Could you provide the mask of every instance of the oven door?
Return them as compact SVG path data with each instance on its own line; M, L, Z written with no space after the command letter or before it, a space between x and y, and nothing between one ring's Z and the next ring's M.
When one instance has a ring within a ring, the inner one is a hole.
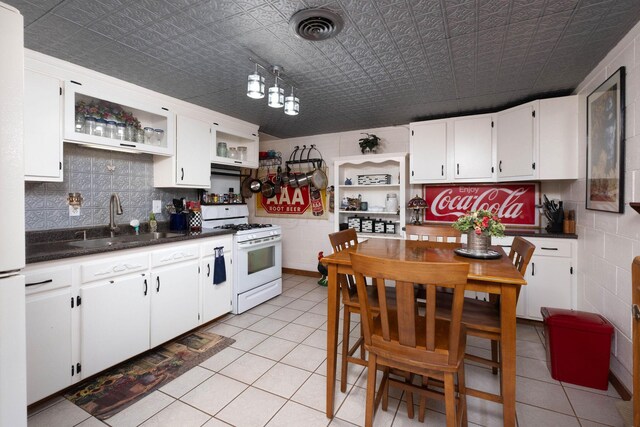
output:
M236 242L237 254L235 261L237 276L234 278L236 293L242 293L272 281L281 277L282 273L282 259L281 236L270 236L265 238L244 242Z

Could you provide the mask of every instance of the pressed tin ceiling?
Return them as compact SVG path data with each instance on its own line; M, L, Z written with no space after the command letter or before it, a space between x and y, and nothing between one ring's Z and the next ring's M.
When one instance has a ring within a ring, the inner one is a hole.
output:
M569 93L640 18L640 1L636 0L259 0L1 0L18 8L25 17L25 44L28 48L260 125L261 132L283 138L399 124L432 117L461 114L498 108L536 97ZM254 68L248 58L252 55L285 68L285 78L295 82L301 102L300 114L294 118L246 96L246 77ZM341 15L345 26L336 37L322 41L306 41L294 35L288 21L295 12L310 7L322 7Z

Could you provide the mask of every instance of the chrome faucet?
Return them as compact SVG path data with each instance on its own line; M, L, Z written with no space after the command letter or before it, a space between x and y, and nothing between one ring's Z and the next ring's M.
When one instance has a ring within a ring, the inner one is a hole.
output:
M122 215L123 211L121 203L119 197L116 193L113 193L110 198L110 202L109 206L110 212L110 219L109 226L111 237L115 237L115 234L119 229L115 222L114 215Z

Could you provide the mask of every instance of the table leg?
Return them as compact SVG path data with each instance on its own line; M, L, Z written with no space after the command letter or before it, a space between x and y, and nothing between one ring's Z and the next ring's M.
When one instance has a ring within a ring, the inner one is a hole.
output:
M501 351L500 358L502 362L501 375L503 402L503 418L505 427L515 427L516 379L516 288L513 286L503 286L501 293Z
M328 269L328 310L327 333L327 353L326 416L333 419L334 411L334 404L336 373L337 347L339 308L339 290L337 269L337 265L333 264L329 264Z

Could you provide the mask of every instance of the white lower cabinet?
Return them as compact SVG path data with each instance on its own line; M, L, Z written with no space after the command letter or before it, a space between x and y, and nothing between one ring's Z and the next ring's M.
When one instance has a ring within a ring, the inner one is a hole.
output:
M232 283L233 279L232 258L232 238L207 243L202 245L202 256L200 272L201 317L200 322L205 323L223 315L231 311L232 307ZM223 247L226 281L218 284L213 283L215 268L215 248Z
M151 253L152 274L151 279L151 325L150 334L151 348L159 345L197 326L198 322L198 297L199 279L198 270L199 246L194 244L188 244L177 246L172 245L167 249L159 249Z
M152 273L151 308L151 325L150 334L151 348L159 345L197 326L198 322L198 261L191 261L167 267L159 268Z
M576 296L576 282L573 269L575 264L573 257L575 253L575 242L563 239L529 239L537 246L525 276L527 283L525 292L526 310L525 317L536 320L542 320L541 307L550 307L570 309L576 309L577 305Z
M70 385L73 381L75 373L72 358L72 309L71 266L60 268L48 268L31 271L25 269L26 297L27 392L27 404L31 404L52 394ZM75 299L73 304L75 308Z
M535 250L524 277L528 284L521 287L516 312L517 317L535 320L543 320L539 309L546 306L558 308L577 309L577 283L574 269L576 264L577 241L572 239L550 238L524 238L536 246ZM500 245L508 255L513 237L506 237L492 240L492 245Z
M90 284L82 287L80 291L81 301L81 329L80 340L81 346L82 374L85 378L140 353L149 349L149 306L150 302L148 273L121 277Z
M142 248L29 265L24 270L26 281L27 371L28 404L32 404L77 382L156 346L164 343L204 323L231 311L231 294L233 285L232 250L233 237L229 235L186 242L175 242L159 246L154 250ZM214 248L224 246L226 281L213 286Z

